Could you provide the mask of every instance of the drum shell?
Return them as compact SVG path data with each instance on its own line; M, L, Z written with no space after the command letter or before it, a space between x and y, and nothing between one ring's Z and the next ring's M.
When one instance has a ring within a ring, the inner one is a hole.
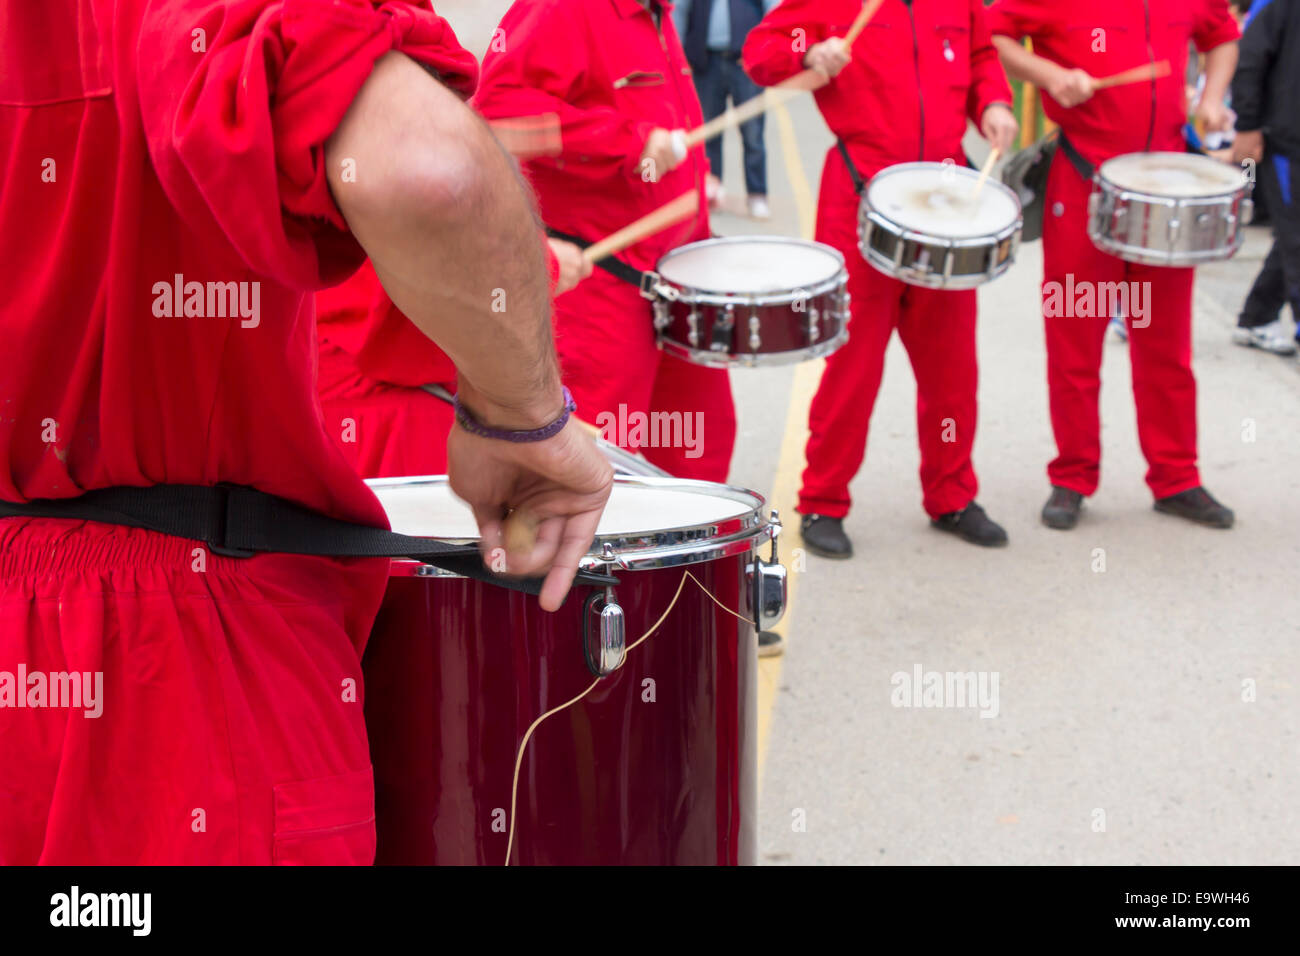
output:
M661 347L670 354L696 364L712 366L751 366L789 364L828 355L847 339L849 302L846 279L835 288L808 296L738 297L724 304L714 296L692 297L691 291L679 289L675 300L659 300L656 304L656 324L659 329Z
M542 723L534 733L520 768L512 864L733 864L754 862L756 794L755 628L720 609L698 586L687 580L677 605L653 637L628 652L624 665L577 704ZM593 680L582 647L584 595L576 591L559 613L547 614L531 597L458 577L392 577L364 658L366 716L375 771L379 864L501 864L505 860L511 784L518 743L535 718L582 692ZM686 569L680 566L621 572L616 597L624 609L629 644L641 636L668 607ZM745 576L753 550L688 566L690 571L724 606L752 616Z
M864 258L879 271L907 283L921 287L954 290L972 289L1002 275L1013 264L1018 250L1023 222L1018 217L1013 226L985 236L962 238L946 238L929 236L909 230L874 210L865 192L861 198L859 221L859 248Z
M1156 196L1124 189L1096 173L1089 201L1088 235L1097 248L1127 261L1150 265L1184 267L1232 257L1244 242L1243 226L1249 223L1253 209L1246 184L1231 192L1209 196L1177 197Z

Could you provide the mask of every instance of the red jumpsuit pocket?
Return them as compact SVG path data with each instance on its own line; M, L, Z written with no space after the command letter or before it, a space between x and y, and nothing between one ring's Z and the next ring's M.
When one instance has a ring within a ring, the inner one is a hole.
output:
M373 777L371 767L364 770L334 776L274 785L274 844L273 861L275 865L373 865L376 842Z
M665 76L662 72L640 71L634 71L613 81L613 89L636 88L641 88L665 85Z
M964 91L971 84L971 65L970 32L968 24L945 24L941 23L936 26L936 36L939 44L937 69L948 85Z

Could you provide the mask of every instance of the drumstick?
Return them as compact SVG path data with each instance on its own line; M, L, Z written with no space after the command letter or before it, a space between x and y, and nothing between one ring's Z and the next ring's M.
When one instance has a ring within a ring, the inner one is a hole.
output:
M978 197L1000 152L999 148L994 146L980 171L978 179L972 192L970 198L973 202Z
M806 69L783 82L766 89L760 96L753 98L737 108L730 108L718 117L686 133L686 144L688 149L743 123L792 98L800 93L815 91L829 82L829 78L818 70ZM883 0L868 0L863 7L844 38L846 45L851 47L879 8Z
M585 249L582 253L586 259L593 263L616 253L667 227L693 216L698 212L700 198L698 190L691 190Z
M558 114L549 113L540 115L505 118L488 121L489 127L506 150L516 157L523 158L558 155L561 151L560 124Z
M1144 65L1105 77L1094 79L1093 90L1098 90L1131 83L1162 78L1170 74L1171 68L1168 60L1162 60L1157 62Z

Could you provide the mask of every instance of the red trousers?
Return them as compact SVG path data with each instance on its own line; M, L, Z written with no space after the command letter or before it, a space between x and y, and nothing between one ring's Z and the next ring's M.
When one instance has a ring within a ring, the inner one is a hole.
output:
M650 304L635 287L596 268L593 275L555 301L556 344L564 381L577 401L579 417L598 426L606 439L633 451L640 450L648 460L677 477L726 482L736 435L736 417L727 370L693 365L663 353L656 345ZM673 429L653 427L651 413L679 414L678 422L690 417L690 423Z
M852 315L847 343L829 357L810 411L810 431L798 511L843 518L851 507L849 484L863 463L870 418L882 376L886 347L896 329L910 359L917 385L917 417L923 508L933 517L965 507L977 494L978 483L970 460L977 422L976 295L974 291L939 291L912 286L885 275L867 263L858 249L858 199L840 154L832 148L824 168L815 238L840 250L847 262Z
M388 562L273 555L236 560L207 553L202 544L140 530L78 521L0 519L0 864L370 864L375 850L374 798L363 712L360 657L387 580ZM65 676L75 673L85 690L75 691Z
M1064 301L1048 310L1049 293L1090 284L1095 302L1099 283L1130 283L1129 289L1141 288L1147 314L1139 319L1129 314L1129 348L1140 445L1148 464L1146 481L1156 498L1172 495L1201 484L1197 466L1196 382L1191 368L1193 269L1135 265L1098 250L1087 236L1087 205L1091 187L1059 153L1049 174L1043 235L1044 271L1044 308L1051 420L1059 454L1047 467L1050 483L1090 496L1099 484L1101 454L1099 404L1101 360L1109 315L1060 314Z
M377 478L445 474L447 469L447 439L455 420L452 406L422 389L376 381L358 373L355 360L339 347L323 342L320 348L318 388L325 427L354 470L364 478Z

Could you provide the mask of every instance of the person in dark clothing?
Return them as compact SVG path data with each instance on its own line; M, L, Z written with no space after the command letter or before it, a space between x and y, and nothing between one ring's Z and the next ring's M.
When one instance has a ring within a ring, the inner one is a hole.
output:
M1252 6L1249 23L1240 43L1240 57L1232 85L1233 105L1238 117L1233 161L1257 163L1257 188L1269 206L1274 227L1274 243L1243 307L1233 338L1238 343L1285 355L1295 354L1300 337L1290 340L1279 311L1289 301L1293 317L1300 321L1300 188L1300 113L1293 98L1300 87L1300 0L1265 0Z
M760 94L761 88L748 77L740 63L740 53L748 33L779 0L678 0L673 9L677 30L682 39L706 122L726 111L728 98L737 107ZM766 157L764 139L765 116L760 115L740 125L744 157L745 180L749 215L764 220L771 218L767 197ZM706 152L711 172L708 187L710 203L716 207L722 204L722 136L707 141Z

